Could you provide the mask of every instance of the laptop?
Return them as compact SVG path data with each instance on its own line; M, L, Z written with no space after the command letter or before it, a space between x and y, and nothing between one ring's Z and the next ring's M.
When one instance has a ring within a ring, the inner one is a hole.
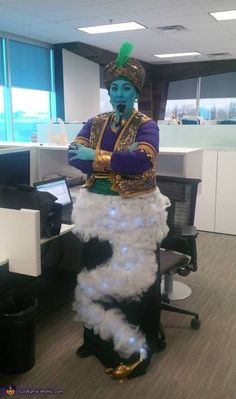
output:
M71 217L72 212L73 204L72 198L69 190L67 182L65 177L60 177L58 178L40 181L33 184L37 191L41 191L48 192L52 194L57 198L56 202L62 204L62 223L68 224L72 224Z

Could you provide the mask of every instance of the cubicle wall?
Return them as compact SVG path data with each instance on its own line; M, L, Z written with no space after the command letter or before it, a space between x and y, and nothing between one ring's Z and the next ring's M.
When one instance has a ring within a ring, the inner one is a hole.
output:
M215 148L222 149L226 148L235 149L236 147L236 125L191 125L187 126L177 125L172 125L162 124L160 120L160 145L164 147L176 147L199 148Z
M236 125L184 126L165 125L160 124L161 145L171 145L176 148L182 146L203 148L202 167L202 181L197 199L195 223L199 230L236 235L236 215L235 211L236 195Z
M236 150L224 150L208 149L203 151L203 168L202 191L198 196L196 210L196 224L199 229L212 232L236 235L236 214L235 210L236 198Z

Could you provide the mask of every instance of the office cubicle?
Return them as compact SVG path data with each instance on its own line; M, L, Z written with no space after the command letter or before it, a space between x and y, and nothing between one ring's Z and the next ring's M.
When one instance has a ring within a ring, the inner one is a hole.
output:
M176 148L203 148L202 169L202 182L200 186L201 190L198 195L196 209L195 224L199 230L236 235L236 215L235 211L236 195L236 187L234 183L236 178L236 125L202 125L198 126L190 125L185 126L160 124L160 142L161 146L170 146Z
M31 161L30 149L18 148L5 148L0 150L0 185L10 185L14 186L18 184L30 184L30 159Z

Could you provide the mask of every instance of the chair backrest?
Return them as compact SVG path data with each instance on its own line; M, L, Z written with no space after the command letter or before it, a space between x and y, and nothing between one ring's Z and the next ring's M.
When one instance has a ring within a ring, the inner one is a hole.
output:
M168 235L161 245L164 248L181 252L190 255L195 269L197 268L197 259L195 237L185 238L181 237L181 231L188 226L194 226L194 219L198 185L202 181L199 179L195 179L182 177L162 176L157 176L157 185L162 194L167 196L171 202L171 206L167 209L168 213L167 223L170 230Z
M198 184L202 181L199 179L195 179L182 177L162 176L157 176L157 185L163 195L165 195L171 200L171 205L168 209L168 221L169 227L181 227L187 225L194 225L194 220L196 203Z

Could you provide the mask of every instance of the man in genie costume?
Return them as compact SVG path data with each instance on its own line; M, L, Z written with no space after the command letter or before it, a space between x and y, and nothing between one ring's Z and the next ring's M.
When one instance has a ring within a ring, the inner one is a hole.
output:
M127 42L122 45L116 60L106 65L104 73L104 79L114 111L98 115L88 120L69 148L69 164L88 175L85 186L80 192L75 203L72 216L75 224L75 232L83 242L82 259L83 270L78 274L78 283L76 288L74 308L84 326L84 344L76 351L79 357L96 356L106 368L106 372L115 379L133 378L145 373L149 365L153 353L159 349L157 344L160 321L160 280L157 247L168 232L166 222L168 199L162 195L156 185L156 164L159 145L159 130L156 122L134 108L134 102L138 100L145 78L145 71L141 63L130 56L133 46Z

